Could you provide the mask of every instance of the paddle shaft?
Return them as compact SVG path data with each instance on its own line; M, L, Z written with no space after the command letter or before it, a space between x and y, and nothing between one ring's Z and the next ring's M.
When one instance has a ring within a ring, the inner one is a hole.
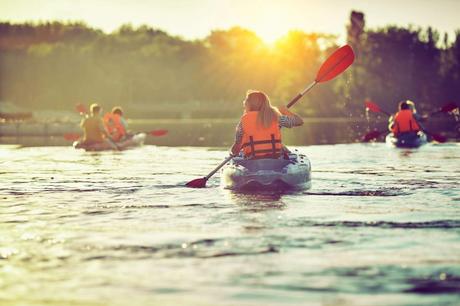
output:
M292 106L301 98L317 84L318 82L315 80L309 85L301 92L296 96L287 104L287 108L290 108Z
M384 110L380 109L380 111L389 117L393 115L388 112Z
M204 178L206 181L212 176L227 163L234 157L231 155L228 157L220 164L211 172Z

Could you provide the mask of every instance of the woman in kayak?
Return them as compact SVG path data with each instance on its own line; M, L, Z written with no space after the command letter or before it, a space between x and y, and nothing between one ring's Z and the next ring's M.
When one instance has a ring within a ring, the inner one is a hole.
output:
M396 136L403 133L416 133L422 130L422 127L417 118L419 118L415 113L415 104L411 101L403 101L399 103L399 111L395 115L390 117L389 122L389 128L392 133Z
M289 111L285 106L278 108L272 106L267 95L260 91L249 90L243 103L244 107L244 112L242 117L236 128L236 132L235 141L231 149L232 155L238 155L242 149L243 157L250 158L279 158L287 149L282 146L280 128L283 127L290 128L303 125L303 121L301 117Z
M105 114L103 119L107 130L109 134L114 141L123 141L129 136L127 132L127 125L126 121L123 116L123 109L119 106L115 106L110 113Z
M81 121L80 125L84 132L83 140L81 141L82 145L91 145L103 142L107 142L113 149L117 149L116 145L113 142L110 138L108 133L105 128L103 121L100 115L101 107L95 103L90 106L90 115L86 117Z

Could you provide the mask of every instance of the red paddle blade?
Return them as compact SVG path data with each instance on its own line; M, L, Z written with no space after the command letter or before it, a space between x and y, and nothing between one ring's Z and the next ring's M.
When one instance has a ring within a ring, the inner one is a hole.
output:
M319 83L328 81L334 78L338 75L344 71L354 62L355 56L353 50L349 45L345 45L337 50L329 56L325 62L322 65L317 73L315 81Z
M363 137L363 142L368 142L372 140L376 139L383 133L380 131L379 131L376 130L372 131L367 134Z
M432 134L430 135L433 140L439 143L445 143L447 140L448 139L444 136L437 134Z
M80 138L80 134L76 133L68 133L64 134L65 141L66 140L71 141L75 141L79 139Z
M163 136L167 134L168 132L167 130L161 129L159 130L154 130L149 132L150 135L155 136Z
M206 187L207 178L199 178L199 179L195 179L187 183L186 184L187 187L194 188L202 188Z
M87 113L87 109L86 108L83 104L79 103L75 106L77 112L79 112L81 114Z
M371 111L374 112L378 113L382 112L382 111L378 105L373 102L369 100L366 100L364 104L365 104L366 109Z
M452 103L449 103L443 106L440 110L440 112L448 113L458 108L458 106L454 103L450 102Z

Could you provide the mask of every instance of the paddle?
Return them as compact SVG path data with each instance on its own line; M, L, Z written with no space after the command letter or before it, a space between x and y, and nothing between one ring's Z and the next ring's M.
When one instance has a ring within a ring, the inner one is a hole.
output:
M439 109L438 110L431 113L430 112L430 116L432 116L441 113L449 113L459 108L455 103L451 102L449 102Z
M365 101L366 110L369 110L373 112L386 114L387 116L391 116L391 114L387 112L382 109L376 104L369 100ZM368 133L363 137L362 142L368 142L374 139L376 139L381 135L388 131L381 131L375 130ZM437 142L442 143L446 142L446 137L438 134L434 134L424 130L423 132L430 136L433 140ZM454 103L449 103L441 108L441 109L431 114L443 112L449 112L455 109L457 107Z
M376 113L382 113L388 115L386 116L390 116L392 115L388 112L383 110L375 103L369 100L366 100L365 102L366 110L369 111L369 110Z
M78 103L75 107L76 111L81 115L87 115L88 113L87 109L86 109L85 105L84 105L80 103Z
M314 81L298 94L287 104L287 108L292 106L302 97L317 84L331 80L343 72L353 63L355 56L353 50L349 45L345 45L333 52L321 66L317 73ZM234 157L231 155L227 158L205 177L192 180L186 184L187 187L196 188L204 188L208 179Z
M62 136L64 136L65 140L71 141L75 141L79 139L82 136L78 133L66 133Z
M145 133L152 136L159 137L166 135L168 132L168 130L162 129L157 129L159 130L154 130L146 132Z
M344 71L353 63L355 56L353 50L349 45L345 45L338 49L330 55L322 65L318 71L315 80L296 96L287 104L287 109L293 105L310 90L318 83L325 82L331 80L340 74Z
M384 131L373 130L365 135L362 140L364 142L370 142L372 140L379 138L383 133L387 132L386 130Z
M212 176L221 168L227 163L235 156L231 155L230 155L220 164L212 171L206 176L202 178L198 178L188 182L186 185L187 187L196 188L204 188L206 185L207 180Z

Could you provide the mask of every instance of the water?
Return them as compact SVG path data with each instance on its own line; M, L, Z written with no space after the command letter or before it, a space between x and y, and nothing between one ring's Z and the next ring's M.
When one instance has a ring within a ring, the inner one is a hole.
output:
M351 144L297 147L312 159L313 173L312 189L294 194L241 195L220 189L218 175L210 180L206 189L189 189L182 186L186 181L208 174L225 156L225 149L187 147L162 147L148 146L124 152L84 153L67 147L34 147L0 146L0 304L87 305L390 305L458 305L460 300L460 146L456 144L430 145L412 151L392 149L380 144L368 145Z

